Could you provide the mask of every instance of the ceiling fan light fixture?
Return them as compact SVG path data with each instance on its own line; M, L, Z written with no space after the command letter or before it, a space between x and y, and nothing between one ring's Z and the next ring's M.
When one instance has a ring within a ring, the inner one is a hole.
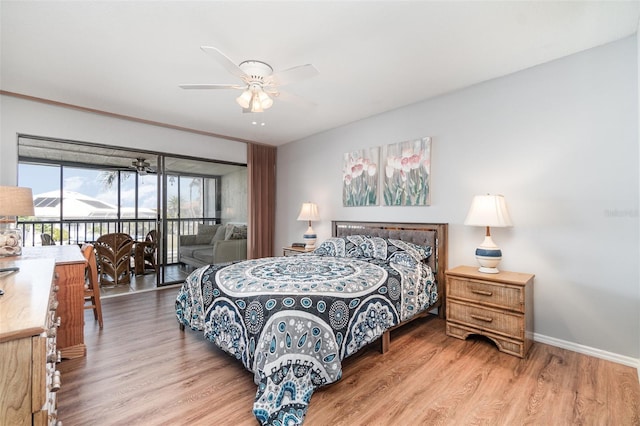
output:
M257 93L254 93L251 104L251 112L263 112L263 109L262 104Z
M241 107L246 109L249 108L253 97L253 93L248 89L247 88L237 99L236 97L236 101Z
M261 105L263 109L267 109L271 107L273 105L273 101L269 95L265 92L261 90L258 94L258 97L260 101Z

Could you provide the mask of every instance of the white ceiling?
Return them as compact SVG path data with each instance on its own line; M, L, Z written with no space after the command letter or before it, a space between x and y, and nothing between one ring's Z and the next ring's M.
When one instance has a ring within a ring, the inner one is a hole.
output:
M354 121L533 66L634 34L638 26L639 1L438 2L430 1L291 1L287 2L205 1L0 1L1 28L0 90L257 142L279 145ZM235 101L238 90L184 90L177 87L181 83L236 83L240 82L200 49L201 45L215 46L238 63L251 58L269 63L276 71L311 62L321 73L316 77L286 86L285 90L317 104L310 109L276 99L273 107L263 113L243 114ZM265 126L250 124L253 120Z

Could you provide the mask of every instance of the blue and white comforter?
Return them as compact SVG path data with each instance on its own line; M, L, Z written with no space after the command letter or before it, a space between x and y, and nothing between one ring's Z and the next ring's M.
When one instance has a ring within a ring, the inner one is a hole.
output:
M176 301L176 313L179 322L195 330L204 331L205 337L242 362L247 369L254 373L254 381L258 386L253 411L259 423L273 425L301 424L314 389L341 379L341 361L381 336L385 330L425 310L437 301L437 290L432 272L426 264L406 258L411 252L387 242L368 241L368 249L351 237L327 240L314 254L249 260L237 263L207 266L194 271L183 284ZM390 246L392 251L376 252L376 246Z

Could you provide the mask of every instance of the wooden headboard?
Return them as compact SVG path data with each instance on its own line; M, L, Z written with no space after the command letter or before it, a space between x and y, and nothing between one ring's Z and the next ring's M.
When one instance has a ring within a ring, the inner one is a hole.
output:
M420 245L433 247L433 253L427 261L435 276L438 288L438 299L439 315L444 315L444 304L445 272L448 266L447 260L448 246L448 224L444 223L398 223L376 222L332 221L332 236L337 237L352 235L365 235L396 239Z

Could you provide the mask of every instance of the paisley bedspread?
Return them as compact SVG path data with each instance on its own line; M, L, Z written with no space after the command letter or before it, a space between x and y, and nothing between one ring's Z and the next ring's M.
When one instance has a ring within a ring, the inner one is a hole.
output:
M242 362L247 369L254 373L254 381L258 385L253 411L259 423L273 425L301 424L315 388L338 381L342 375L341 361L381 336L385 330L423 311L437 301L437 288L430 268L421 262L395 262L361 253L359 257L339 257L328 255L327 250L318 250L315 254L249 260L236 263L206 266L194 271L183 284L176 301L176 313L179 322L195 330L203 331L206 338Z

